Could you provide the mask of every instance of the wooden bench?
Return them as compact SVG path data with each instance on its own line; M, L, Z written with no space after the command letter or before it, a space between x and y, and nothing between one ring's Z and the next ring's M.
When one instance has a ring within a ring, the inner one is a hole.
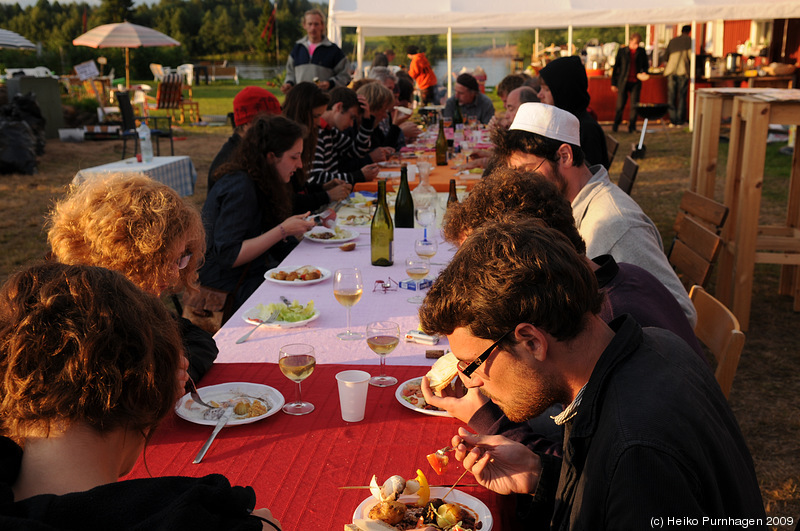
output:
M239 84L238 71L237 67L233 66L220 66L212 65L208 67L210 77L212 82L223 79L233 79L237 85Z

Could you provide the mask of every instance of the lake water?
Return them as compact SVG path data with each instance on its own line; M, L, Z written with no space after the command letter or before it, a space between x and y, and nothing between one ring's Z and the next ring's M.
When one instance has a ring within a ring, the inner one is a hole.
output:
M481 66L487 74L487 86L495 86L507 75L511 72L512 64L511 58L505 57L479 57L470 56L466 57L454 57L452 61L453 70L457 75L464 67L471 71L477 66ZM240 79L253 79L257 80L273 78L283 72L284 66L267 66L260 62L232 61L228 65L238 67ZM434 71L441 85L446 86L447 62L445 58L434 63Z

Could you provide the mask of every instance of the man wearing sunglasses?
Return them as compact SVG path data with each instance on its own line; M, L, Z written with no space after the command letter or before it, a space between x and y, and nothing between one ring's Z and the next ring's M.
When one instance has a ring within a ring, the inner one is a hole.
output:
M749 526L764 529L765 514L753 463L734 416L708 365L676 335L661 329L643 328L628 314L606 323L598 316L603 300L592 271L565 236L535 220L515 218L485 225L471 234L431 288L419 312L423 332L446 335L459 364L461 381L491 398L512 422L520 422L539 415L555 402L568 405L554 420L564 428L563 458L532 450L501 436L476 436L462 427L452 441L456 457L481 485L501 494L519 493L532 496L541 529L642 529L657 525L677 527L679 518L697 520L696 527L722 526L731 530L747 517Z
M656 226L631 197L610 181L607 170L600 164L588 166L581 146L580 123L570 112L542 103L525 103L520 106L508 131L493 135L496 159L507 166L541 174L556 185L561 193L571 204L576 225L587 246L586 256L592 258L609 253L619 263L630 263L646 269L662 282L678 301L692 326L696 325L696 312L686 290L672 268L664 252L662 240Z

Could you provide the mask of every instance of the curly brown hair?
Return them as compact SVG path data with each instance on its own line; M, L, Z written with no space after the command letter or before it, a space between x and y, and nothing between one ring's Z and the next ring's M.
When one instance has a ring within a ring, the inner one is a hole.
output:
M292 88L286 96L283 108L283 115L308 128L308 135L304 140L304 147L302 156L304 172L296 172L293 178L304 179L311 169L315 158L318 135L318 127L314 124L313 109L327 105L331 97L314 83L308 82L300 82Z
M514 152L518 152L535 155L546 159L551 163L556 163L559 159L557 151L565 142L549 138L522 130L507 130L498 127L491 133L491 140L494 145L494 155L501 163L505 164ZM572 166L583 166L585 159L585 154L579 145L566 143L571 148L573 157Z
M458 245L464 237L474 230L486 223L504 216L520 216L524 218L536 218L542 220L546 225L559 231L567 237L580 254L585 254L586 246L575 225L571 206L554 184L540 174L500 166L492 174L479 181L465 201L451 204L443 217L442 230L444 238L449 242Z
M159 295L165 286L176 289L185 288L191 291L197 290L198 269L202 265L205 249L205 235L199 211L185 201L171 188L144 176L113 175L105 179L89 181L72 188L66 197L56 203L47 218L48 239L54 258L62 263L93 265L115 270L123 274L147 292ZM179 271L179 279L176 284L174 256L177 247L184 238L191 257L188 265Z
M229 161L220 166L214 174L219 179L228 174L241 171L247 174L269 201L270 207L262 212L263 221L270 226L277 225L292 214L292 185L282 182L273 164L269 162L269 154L279 158L300 139L306 138L308 132L306 127L282 115L259 115L253 122Z
M561 341L572 339L584 329L588 316L599 312L604 297L598 292L597 281L585 258L577 253L574 247L560 231L546 227L540 219L513 218L486 224L477 229L464 243L430 289L419 312L422 329L427 333L449 335L457 328L463 327L479 338L496 339L522 322L531 323Z
M46 437L75 423L83 423L101 432L126 427L148 435L172 409L178 397L176 379L182 347L177 325L157 298L144 292L119 273L97 267L46 262L14 274L0 290L0 432L22 444L27 436Z

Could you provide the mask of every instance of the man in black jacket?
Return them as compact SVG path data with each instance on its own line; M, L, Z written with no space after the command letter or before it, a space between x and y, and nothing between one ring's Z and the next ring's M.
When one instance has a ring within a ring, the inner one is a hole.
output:
M553 420L564 428L563 458L534 450L498 435L476 435L462 427L451 442L456 457L480 484L500 494L531 494L540 523L527 528L584 530L666 528L677 527L739 529L746 526L766 530L764 509L752 459L734 416L708 365L684 342L667 330L642 327L628 314L606 324L598 316L604 297L590 268L563 234L531 219L505 218L474 230L435 282L419 311L423 331L447 335L462 383L490 397L514 423L538 416L554 403L568 404Z
M641 37L638 33L633 33L630 38L629 45L618 50L611 76L611 90L617 93L616 112L612 131L616 132L622 120L622 116L629 92L631 97L630 110L629 132L636 132L636 105L638 104L643 80L647 79L648 59L644 48L640 47Z

